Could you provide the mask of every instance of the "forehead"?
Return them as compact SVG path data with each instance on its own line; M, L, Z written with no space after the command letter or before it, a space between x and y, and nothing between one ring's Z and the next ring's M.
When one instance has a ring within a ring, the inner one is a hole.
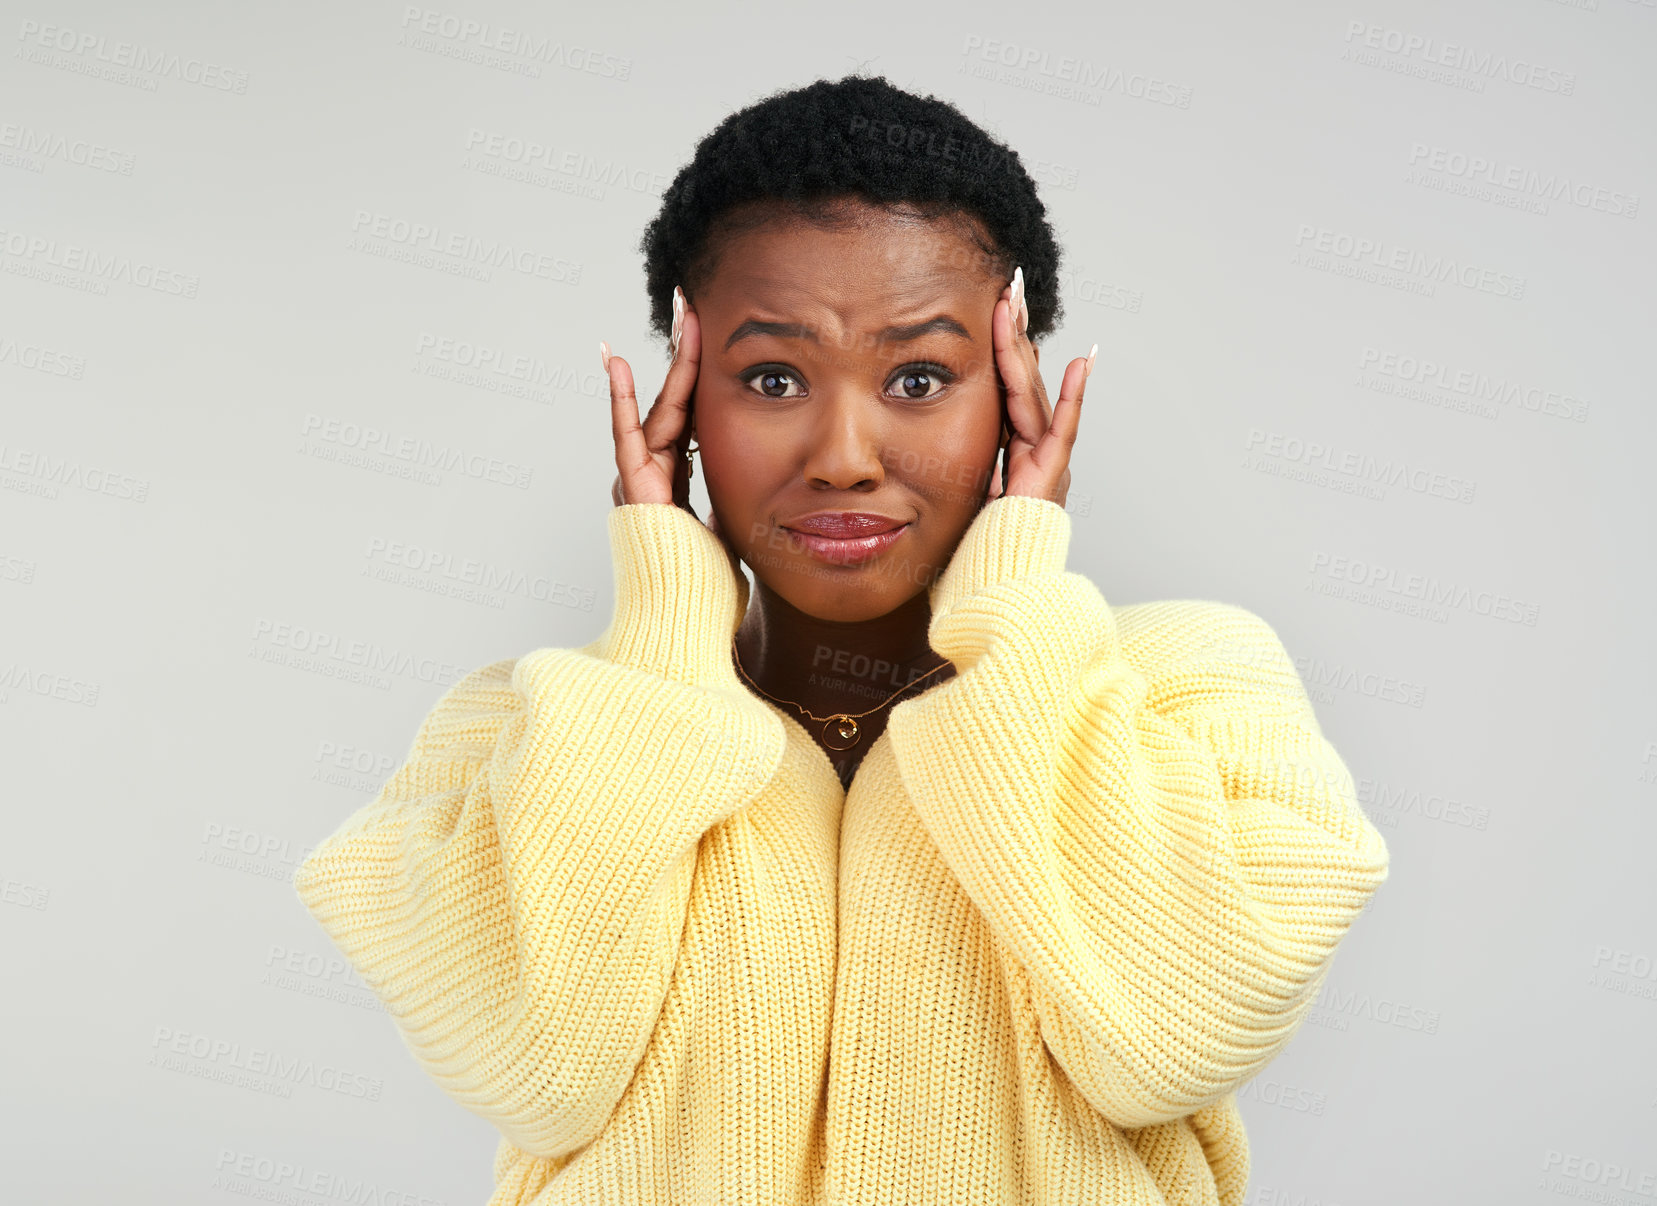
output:
M830 223L815 222L793 214L781 214L721 239L714 268L701 289L698 307L753 304L782 307L804 304L826 305L842 313L889 309L975 295L1001 285L998 258L984 249L990 241L975 217L954 212L932 220L916 213L850 204Z

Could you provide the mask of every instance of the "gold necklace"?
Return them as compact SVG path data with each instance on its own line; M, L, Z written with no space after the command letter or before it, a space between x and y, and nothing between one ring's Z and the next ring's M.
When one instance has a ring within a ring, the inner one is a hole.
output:
M753 688L774 701L790 705L803 713L810 719L823 724L822 733L825 744L836 750L850 749L859 742L861 734L857 720L884 707L899 695L924 679L952 664L947 660L927 673L916 678L873 708L857 714L835 713L826 718L815 716L797 702L779 698L759 687L748 674L742 664L734 640L732 648L734 662L740 674ZM842 739L846 744L834 744L834 738Z

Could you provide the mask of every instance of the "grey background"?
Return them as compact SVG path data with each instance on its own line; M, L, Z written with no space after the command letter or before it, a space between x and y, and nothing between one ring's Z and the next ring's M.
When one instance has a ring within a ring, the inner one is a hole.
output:
M287 883L307 848L372 796L447 683L484 662L594 637L609 616L608 490L614 470L597 341L629 356L651 398L666 356L648 336L637 241L666 183L717 120L761 93L864 67L951 101L1019 151L1037 175L1066 253L1066 326L1045 344L1050 367L1101 344L1074 462L1072 563L1117 604L1176 596L1231 600L1266 616L1291 651L1393 854L1392 876L1342 948L1321 1009L1245 1093L1256 1203L1657 1201L1657 945L1651 853L1657 838L1651 453L1657 6L1651 1L1012 7L541 6L442 2L444 6L0 4L0 745L9 773L0 849L1 1191L9 1202L323 1200L345 1187L457 1205L486 1199L495 1133L430 1084ZM546 277L496 267L483 279L400 259L377 220L510 243L545 257ZM407 476L408 461L361 456L364 428L462 454L462 466ZM463 21L525 33L556 54L490 49ZM525 179L506 150L513 138L553 148ZM1539 64L1541 88L1519 82L1479 62ZM1490 288L1432 279L1441 258ZM1095 86L1064 91L1076 56ZM507 586L466 593L481 566ZM1376 275L1395 252L1417 269ZM116 67L126 41L149 61Z

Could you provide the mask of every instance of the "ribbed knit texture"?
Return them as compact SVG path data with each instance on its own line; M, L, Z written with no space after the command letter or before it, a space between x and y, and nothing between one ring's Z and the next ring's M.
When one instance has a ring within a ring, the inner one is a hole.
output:
M301 900L386 1004L415 1059L452 1097L499 1128L493 1205L579 1203L680 1206L1242 1204L1249 1152L1234 1093L1283 1048L1312 1004L1338 943L1387 873L1387 854L1273 629L1244 608L1200 600L1110 606L1087 578L1066 570L1070 518L1056 503L1014 495L987 504L932 587L931 645L958 673L895 707L848 792L792 712L754 695L735 675L729 652L749 591L706 526L674 505L634 504L609 511L617 610L604 634L580 650L545 648L478 669L447 691L424 721L398 773L303 862L295 881Z

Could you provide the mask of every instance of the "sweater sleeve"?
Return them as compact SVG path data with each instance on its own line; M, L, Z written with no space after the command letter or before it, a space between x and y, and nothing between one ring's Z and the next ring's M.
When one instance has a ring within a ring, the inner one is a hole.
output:
M1126 1130L1190 1115L1234 1091L1282 1050L1313 1001L1338 943L1387 874L1387 847L1358 804L1351 775L1322 733L1294 665L1268 624L1243 608L1202 600L1139 605L1122 625L1089 579L1065 569L1070 517L1051 501L1012 495L992 501L974 521L932 592L931 645L955 663L957 676L894 709L888 724L905 786L931 838L1012 963L1023 972L1048 1050L1068 1078L1102 1115Z
M302 901L387 1007L416 1061L457 1101L494 1124L505 1140L528 1155L558 1159L594 1140L634 1075L663 1006L679 951L699 839L761 792L782 758L783 726L743 690L730 666L729 646L748 587L712 533L686 511L663 503L614 507L608 520L616 577L616 610L603 636L579 650L547 648L477 669L447 690L421 724L405 761L374 799L323 841L299 867L294 884Z

